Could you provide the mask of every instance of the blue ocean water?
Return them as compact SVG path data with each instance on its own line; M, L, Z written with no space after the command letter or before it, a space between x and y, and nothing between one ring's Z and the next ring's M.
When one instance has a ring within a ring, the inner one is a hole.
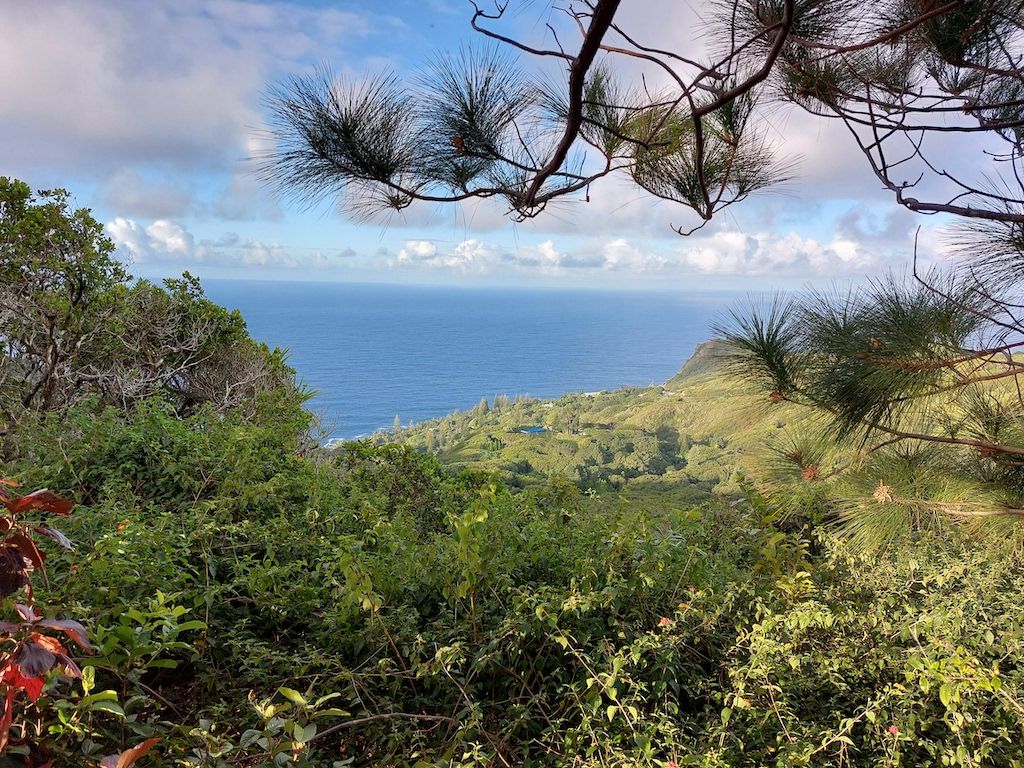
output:
M356 284L209 280L203 283L211 300L242 312L253 337L289 350L289 359L302 381L318 393L308 406L320 413L332 438L350 438L392 426L396 414L406 425L475 406L484 397L521 394L549 398L576 391L594 391L659 383L671 378L700 342L711 336L710 326L735 299L735 295L457 288Z

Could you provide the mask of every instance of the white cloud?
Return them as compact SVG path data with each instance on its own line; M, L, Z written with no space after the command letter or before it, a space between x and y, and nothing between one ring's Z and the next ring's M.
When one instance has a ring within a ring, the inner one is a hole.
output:
M665 247L665 243L635 242L622 237L607 241L590 241L565 250L550 239L512 249L502 248L472 238L450 246L431 240L408 240L389 263L392 268L437 270L461 273L515 273L553 278L588 275L594 277L615 273L625 279L700 273L709 275L788 278L811 278L857 276L882 268L885 262L884 251L879 247L839 235L824 243L791 232L782 237L769 234L750 235L736 231L719 231Z
M488 250L479 240L471 239L459 243L453 250L451 255L452 263L459 266L468 267L475 264L479 264L482 260L488 257Z
M697 243L683 246L679 251L684 264L703 273L720 275L818 278L823 277L857 276L881 268L885 262L883 252L876 248L867 248L861 243L838 236L826 243L792 233L781 236L762 234L754 236L734 231L721 231L703 238Z
M671 263L669 259L659 254L641 249L620 238L605 245L602 250L604 257L603 268L609 270L624 270L637 273L656 271L664 269Z
M131 219L119 217L106 224L106 231L115 244L133 263L141 265L173 265L184 268L202 265L206 266L235 268L322 269L337 265L341 259L352 258L347 250L338 251L336 259L332 259L319 250L302 250L298 252L276 243L268 243L252 238L243 238L231 231L215 239L198 239L180 223L160 218L145 226Z
M433 259L437 253L437 247L433 242L422 240L408 240L398 254L398 261L401 263L416 262L424 262Z
M699 274L729 277L804 279L858 277L885 269L892 257L887 243L875 243L840 234L825 242L791 232L781 236L768 233L749 234L733 230L711 232L682 242L636 242L622 237L606 241L594 240L563 248L551 238L511 249L473 238L452 243L423 239L407 239L396 253L385 252L367 260L350 248L333 251L298 249L228 233L214 239L199 239L177 221L160 218L146 225L124 217L111 220L106 229L116 244L138 264L200 265L260 269L322 269L349 265L361 268L370 265L403 271L422 271L467 275L518 275L560 279L648 280ZM930 256L936 237L922 237L923 252Z
M566 255L558 251L552 240L548 240L539 244L535 250L538 255L542 269L554 269L562 266Z
M164 196L162 208L131 174L138 167L173 169L176 173L205 174L236 172L238 161L249 155L256 130L261 126L260 97L267 83L284 72L304 71L327 53L338 54L356 37L378 34L394 37L403 22L368 10L356 11L250 0L147 0L143 2L106 2L102 0L47 0L43 3L0 0L0 47L4 52L4 74L0 81L0 168L28 179L47 178L57 169L64 178L73 173L104 181L104 195L117 214L143 217L181 215L184 206ZM237 201L226 213L240 218Z
M449 270L465 272L470 271L487 271L492 254L480 240L470 239L458 243L448 249L440 250L435 242L426 240L407 240L399 251L396 259L391 263L391 267L404 268L419 268Z
M145 231L151 245L158 252L178 257L189 257L195 253L195 247L194 240L191 235L179 225L173 222L165 220L156 220Z
M437 241L423 240L407 240L390 264L391 268L445 270L458 272L497 273L510 271L553 277L583 272L627 271L638 273L657 271L671 266L671 260L664 255L635 246L624 239L620 238L603 244L597 243L563 251L552 238L528 245L520 245L513 249L505 248L476 239L468 239L452 245L440 245Z
M536 270L542 274L553 275L567 274L571 271L626 271L636 274L662 270L670 266L670 260L656 252L639 247L622 238L618 238L609 242L585 244L565 253L556 247L553 240L546 240L535 246L521 248L503 255L504 262L521 270Z
M179 225L167 220L157 220L145 227L130 219L119 217L110 222L106 226L107 233L118 247L129 254L132 260L137 263L180 261L194 262L201 258L192 235Z

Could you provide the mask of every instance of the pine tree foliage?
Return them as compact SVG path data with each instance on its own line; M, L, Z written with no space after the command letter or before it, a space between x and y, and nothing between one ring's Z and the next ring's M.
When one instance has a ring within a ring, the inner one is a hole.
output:
M689 235L724 209L793 176L792 163L764 137L765 114L794 107L845 126L849 150L863 158L867 171L905 210L952 220L947 246L956 266L944 273L918 273L905 278L877 277L868 287L843 295L817 293L752 308L721 329L733 347L736 370L764 386L770 403L801 403L812 416L793 445L779 447L774 462L791 466L800 481L841 485L841 516L851 530L895 531L898 522L1024 516L1024 391L1019 382L1024 342L1024 168L1024 4L1019 0L718 0L701 8L705 26L670 50L654 47L625 28L619 0L587 0L562 6L538 39L518 40L501 29L513 2L474 6L470 23L494 48L438 58L409 84L390 76L353 83L326 74L287 83L271 92L276 149L262 160L265 180L300 199L337 195L348 210L401 209L416 200L447 202L496 197L519 219L538 215L556 198L591 199L609 176L625 177L646 193L678 204L688 218L675 231ZM846 446L854 457L825 469L826 455L813 447L820 439ZM545 64L557 65L558 77L536 75Z
M1024 366L1016 352L1024 343L1020 327L1008 322L1011 311L969 277L933 273L909 283L890 277L844 295L821 293L776 300L738 313L718 330L731 345L733 372L760 385L770 406L787 402L805 406L809 417L804 443L845 447L847 457L826 466L820 446L817 453L800 443L775 448L776 468L787 465L793 482L829 482L839 500L838 518L859 540L880 543L896 532L949 519L977 521L999 515L1017 518L1024 514L1024 402L1018 380Z
M700 226L724 208L791 177L792 165L765 139L763 114L782 102L843 123L870 170L904 208L923 213L947 213L1004 224L1003 228L967 227L962 237L984 241L997 253L1020 238L1021 213L1018 175L1024 95L1020 69L1022 13L1019 0L882 0L860 4L836 0L716 0L701 9L706 23L672 51L651 47L620 24L620 0L591 0L555 8L539 39L519 40L507 35L501 25L520 8L512 2L474 6L470 22L489 46L436 56L419 75L403 81L390 73L353 81L324 71L282 83L268 92L275 148L262 158L263 178L282 192L304 200L338 196L343 207L358 213L404 208L416 200L447 202L493 197L503 199L516 218L536 216L557 198L589 199L607 176L622 175L650 194L680 204ZM952 139L983 137L969 146L980 160L971 178L961 178L943 163Z
M612 174L626 174L643 190L692 209L704 223L714 212L787 178L787 166L776 159L754 117L757 98L752 89L765 75L747 72L737 50L721 64L686 62L679 73L670 72L673 85L653 94L644 80L626 84L614 74L615 58L623 55L651 57L613 22L619 2L601 2L566 10L566 19L582 33L578 51L567 51L553 26L554 48L540 48L510 38L486 25L499 23L509 6L503 3L490 12L477 6L471 22L491 46L437 56L406 83L389 73L352 81L325 71L281 83L267 93L276 147L262 159L262 176L269 185L301 201L338 197L343 207L357 215L408 207L413 201L456 202L472 198L501 198L516 218L538 216L557 197L587 198L592 184ZM524 59L557 59L566 69L565 81L527 72ZM623 54L605 38L622 36Z

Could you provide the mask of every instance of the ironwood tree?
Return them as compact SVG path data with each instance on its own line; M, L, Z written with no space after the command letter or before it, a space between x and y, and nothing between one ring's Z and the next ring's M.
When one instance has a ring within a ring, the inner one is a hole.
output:
M1018 0L715 0L702 6L703 26L680 32L677 46L654 47L628 29L629 4L614 0L583 0L553 7L553 21L532 40L506 33L512 0L490 5L473 2L468 21L490 47L440 55L411 80L385 74L352 81L324 71L278 84L268 94L275 144L260 165L265 182L303 202L327 196L355 213L404 208L418 200L439 203L497 197L517 220L537 216L556 199L590 200L611 177L626 178L651 195L679 204L685 223L672 225L681 236L696 231L724 209L792 176L792 163L765 139L765 112L783 105L841 124L866 170L900 207L947 223L954 266L942 274L917 270L906 280L885 277L846 295L808 295L744 311L723 328L739 370L764 385L770 402L808 405L830 441L846 441L859 451L857 461L821 468L827 449L798 436L783 454L807 483L858 476L864 493L848 491L847 513L874 526L929 518L938 512L966 518L1024 515L1024 396L1018 381L1022 362L1013 354L1024 342L1019 282L1024 275L1024 182L1020 176L1024 119L1024 4Z

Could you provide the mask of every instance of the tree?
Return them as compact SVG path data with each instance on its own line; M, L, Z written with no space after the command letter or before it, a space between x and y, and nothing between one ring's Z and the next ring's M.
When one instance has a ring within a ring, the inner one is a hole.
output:
M474 409L474 414L476 418L481 419L487 415L490 411L490 406L487 398L483 397Z
M555 198L592 195L591 187L608 176L626 174L642 189L692 210L700 227L720 210L788 176L765 142L758 106L782 101L843 123L874 174L902 206L921 213L943 212L1020 225L1019 196L1007 195L1002 181L1019 188L1012 169L1019 160L1019 133L1024 103L1017 50L1021 34L1021 12L1016 0L886 0L857 4L834 0L723 0L711 3L705 33L677 51L652 50L616 22L619 0L586 0L565 9L564 20L581 38L577 48L566 48L564 28L549 25L548 43L513 39L495 29L510 5L502 1L492 12L476 5L470 24L496 47L439 56L411 86L388 74L355 81L324 72L283 82L268 93L276 145L263 159L263 179L283 192L301 198L341 195L343 205L353 210L400 209L416 201L455 202L471 198L502 197L516 217L536 216ZM997 149L988 153L1006 172L1003 181L959 179L928 158L931 142L945 136L987 136ZM525 58L555 62L563 69L564 83L550 84L539 74L531 80L518 63ZM949 196L920 199L909 194L916 188L932 196L951 189ZM631 81L619 74L625 62L638 68Z
M142 280L113 292L112 300L117 309L106 321L85 373L92 389L102 391L105 401L126 409L157 391L164 395L182 415L207 402L220 411L242 406L252 409L258 394L281 388L294 388L293 371L287 366L284 352L261 345L249 337L244 320L237 310L229 311L206 298L199 280L187 272L180 278L167 279L162 287Z
M1022 55L1024 8L1017 0L884 0L860 4L839 0L723 0L709 4L704 38L667 51L647 45L622 26L619 0L585 0L563 7L566 26L548 25L546 41L518 40L499 31L510 3L475 7L470 22L497 49L441 56L411 88L391 75L354 82L325 73L286 82L270 92L277 147L263 159L263 178L283 192L305 199L338 195L349 210L400 209L418 199L439 202L498 197L518 219L537 215L558 197L590 198L608 176L626 176L642 190L688 209L694 223L674 226L678 234L691 234L725 208L789 176L788 168L763 138L763 111L781 103L842 124L875 179L908 211L956 219L949 245L958 265L946 274L919 272L915 264L911 283L885 277L848 296L811 295L750 311L722 330L733 346L739 370L765 384L771 401L809 405L830 439L851 440L862 454L842 472L824 472L807 464L822 451L810 445L787 451L805 479L852 475L878 462L871 493L850 496L850 518L919 519L937 509L959 517L1023 514L1024 402L1018 380L1021 363L1014 355L1024 337L1018 294L1024 270L1024 184L1021 173L1024 114ZM557 62L563 75L557 85L526 77L519 61ZM907 483L893 482L897 463ZM921 486L923 470L937 475Z
M114 244L103 234L102 226L84 210L70 211L66 190L41 191L34 196L26 183L0 177L0 342L3 346L4 365L0 367L0 403L7 426L16 421L19 409L48 410L58 399L68 368L75 365L83 348L94 338L111 308L106 299L112 289L128 279L125 270L113 257Z
M25 182L0 177L0 437L4 459L14 456L17 427L27 418L50 412L60 412L86 397L127 409L150 396L161 395L182 415L207 402L220 411L253 402L260 393L279 388L294 388L293 375L280 351L272 351L250 339L241 315L224 309L207 300L197 279L188 274L165 282L163 287L144 281L131 282L127 270L116 258L113 244L87 209L71 209L69 192L62 190L32 192Z

